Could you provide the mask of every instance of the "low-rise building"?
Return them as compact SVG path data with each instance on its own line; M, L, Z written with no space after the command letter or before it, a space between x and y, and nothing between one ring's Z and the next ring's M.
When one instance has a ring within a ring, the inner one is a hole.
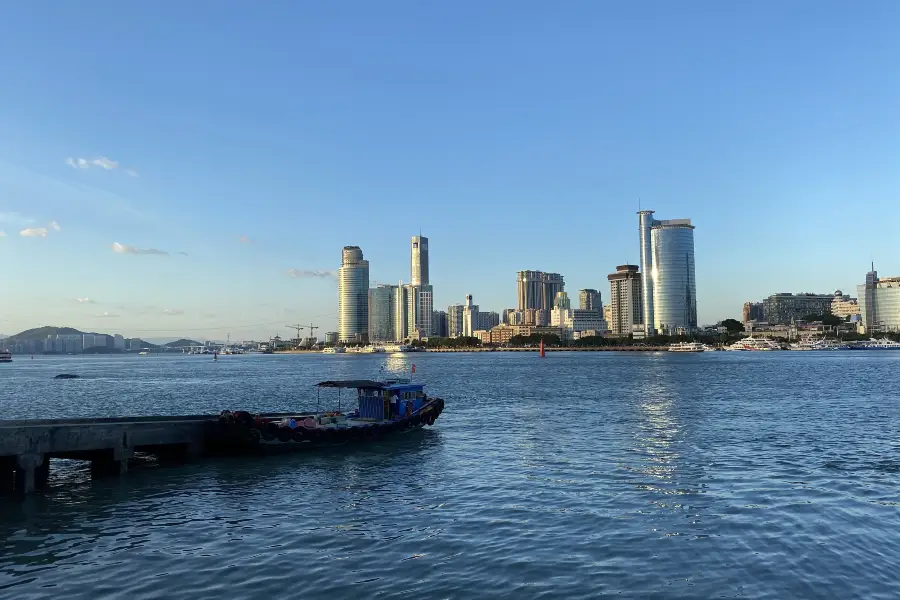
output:
M844 296L840 289L834 293L834 298L831 305L831 314L842 319L849 319L855 316L860 315L861 311L857 299L848 296Z
M794 320L801 320L810 315L821 315L830 313L832 303L834 298L833 294L824 294L802 293L798 294L786 293L778 293L770 296L763 301L765 321L770 324L789 324Z

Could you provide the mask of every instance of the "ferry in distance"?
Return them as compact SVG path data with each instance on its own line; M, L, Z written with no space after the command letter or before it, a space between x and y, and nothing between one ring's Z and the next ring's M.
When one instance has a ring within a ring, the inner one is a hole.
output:
M7 351L0 351L0 363L12 362L12 356L11 352Z
M670 345L668 349L669 352L703 352L713 350L705 344L698 342L678 342Z
M749 337L735 342L729 346L726 346L725 349L731 351L768 351L781 350L780 346L771 340L766 338L757 338Z
M900 343L886 338L878 339L871 338L870 340L853 345L850 349L861 350L900 350Z

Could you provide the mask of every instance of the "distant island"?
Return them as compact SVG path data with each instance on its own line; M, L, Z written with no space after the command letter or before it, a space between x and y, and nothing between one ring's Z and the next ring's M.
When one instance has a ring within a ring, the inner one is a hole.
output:
M161 352L178 350L187 346L204 346L201 342L184 338L163 344L156 344L137 338L125 338L121 335L81 331L70 327L44 326L26 330L2 339L2 345L14 353L25 354L110 354L143 351L152 351Z

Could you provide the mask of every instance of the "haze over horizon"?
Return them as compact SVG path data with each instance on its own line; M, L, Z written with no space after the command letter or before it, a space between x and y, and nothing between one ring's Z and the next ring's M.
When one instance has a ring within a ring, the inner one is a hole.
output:
M900 4L888 1L727 4L639 2L617 5L579 1L552 6L535 2L437 5L412 2L264 3L170 2L141 5L100 0L88 5L35 2L0 7L0 64L7 93L0 96L0 331L8 335L45 324L152 339L248 339L290 335L287 324L318 325L317 335L336 329L338 269L343 245L359 245L370 264L372 285L410 280L409 239L420 231L429 238L435 310L462 301L468 292L485 311L516 307L516 270L535 269L562 273L571 299L580 288L597 288L608 302L608 275L621 263L639 264L637 208L654 209L659 219L691 218L695 227L698 316L702 325L740 316L741 303L779 292L855 293L872 261L883 275L900 275L900 255L886 225L900 218L900 118L900 79L895 75L900 48Z

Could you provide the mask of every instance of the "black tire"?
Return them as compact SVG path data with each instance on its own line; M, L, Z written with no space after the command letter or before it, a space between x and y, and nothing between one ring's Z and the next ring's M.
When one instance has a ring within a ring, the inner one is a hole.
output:
M303 428L296 428L292 434L292 438L294 442L301 442L305 441L306 437L306 433Z

